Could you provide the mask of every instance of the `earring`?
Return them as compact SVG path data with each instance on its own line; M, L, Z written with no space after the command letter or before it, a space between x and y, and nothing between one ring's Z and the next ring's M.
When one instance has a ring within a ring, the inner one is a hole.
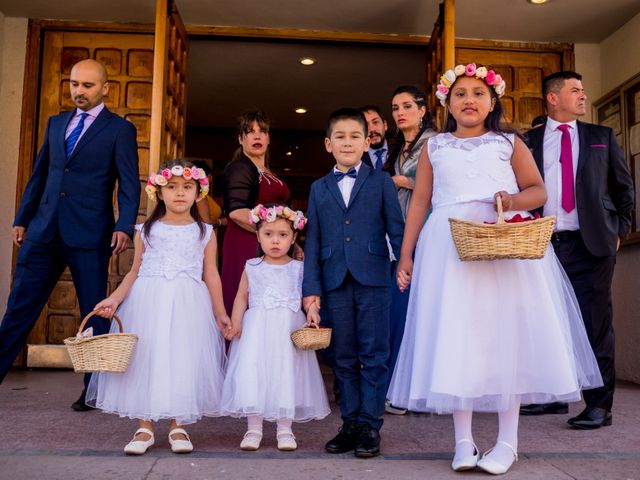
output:
M419 126L419 130L422 130L423 126L423 119L424 118L420 117Z

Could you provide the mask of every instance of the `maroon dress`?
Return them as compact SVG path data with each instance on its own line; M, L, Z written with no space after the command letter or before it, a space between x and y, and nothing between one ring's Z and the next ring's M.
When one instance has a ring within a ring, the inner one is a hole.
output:
M290 192L285 183L272 174L258 171L251 161L244 156L229 165L243 161L244 164L234 165L232 169L225 169L225 205L228 213L239 208L252 208L258 204L278 203L287 205L290 199ZM221 277L224 302L227 313L231 315L232 310L239 283L247 260L256 257L258 243L255 232L250 232L237 225L229 218L227 227L223 242L222 273ZM250 167L245 161L251 162ZM255 168L255 173L251 167Z

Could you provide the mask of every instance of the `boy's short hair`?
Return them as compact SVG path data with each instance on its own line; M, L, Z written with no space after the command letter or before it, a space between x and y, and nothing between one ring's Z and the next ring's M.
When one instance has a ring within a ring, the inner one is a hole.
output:
M543 95L546 99L546 95L550 92L556 92L560 90L564 84L565 80L573 79L582 80L582 75L576 72L572 71L561 71L550 74L543 79L542 90Z
M377 105L372 104L368 104L362 106L357 109L364 114L366 112L374 112L380 117L382 121L386 121L386 120L380 109Z
M366 119L363 113L359 110L355 108L341 108L331 113L328 119L326 133L327 138L330 138L335 123L341 120L354 120L361 124L365 138L368 134L368 129Z

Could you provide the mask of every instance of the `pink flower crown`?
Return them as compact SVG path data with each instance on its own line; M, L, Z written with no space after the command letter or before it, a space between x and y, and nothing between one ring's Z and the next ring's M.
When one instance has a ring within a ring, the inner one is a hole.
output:
M167 185L168 181L174 176L181 176L186 180L192 179L198 181L200 188L200 198L203 198L207 196L209 191L209 184L207 176L202 168L194 167L184 167L179 165L175 165L170 168L164 168L159 174L155 174L148 177L145 189L149 199L155 201L157 197L157 188Z
M302 230L306 224L307 220L304 216L303 212L299 210L295 211L285 206L278 206L266 207L261 204L259 204L250 211L249 220L251 224L257 224L262 221L270 223L279 218L282 218L292 222L294 230Z
M471 63L466 65L458 65L453 69L447 70L441 77L435 95L439 99L442 106L446 106L446 99L451 87L460 76L464 75L468 77L474 76L479 79L484 80L488 86L492 86L499 98L505 93L506 84L502 77L493 70L489 70L485 67L476 67L476 63Z

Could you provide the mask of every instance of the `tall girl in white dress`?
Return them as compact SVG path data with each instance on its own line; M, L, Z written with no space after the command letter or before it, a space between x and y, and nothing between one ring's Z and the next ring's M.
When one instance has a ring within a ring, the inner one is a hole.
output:
M236 417L247 417L248 428L239 447L244 450L258 450L263 434L263 420L277 423L277 445L280 450L294 450L298 447L291 428L293 421L300 422L324 418L330 413L325 388L314 351L296 350L290 337L291 332L307 324L302 307L301 289L304 263L291 258L297 231L304 227L306 220L300 211L295 212L281 205L257 206L251 211L251 222L256 224L260 257L247 261L233 307L231 328L224 334L227 339L234 338L229 353L229 363L222 396L222 413Z
M87 394L87 403L108 412L139 420L139 428L124 451L129 454L143 454L154 442L153 421L172 419L169 440L173 452L186 453L193 449L189 436L181 426L195 422L203 416L216 416L220 414L220 398L224 376L224 341L220 331L231 324L225 312L217 266L216 239L211 226L200 221L195 201L207 195L209 185L204 171L182 160L173 160L162 165L158 174L150 177L146 189L150 199L158 201L156 208L143 225L137 225L134 239L135 251L133 265L117 289L95 307L101 315L110 318L116 310L123 323L126 332L138 334L139 340L127 371L122 374L103 373L93 376Z
M437 95L450 110L445 132L430 139L419 160L416 185L408 214L398 271L398 287L411 289L405 332L388 394L393 404L414 410L453 414L456 446L452 467L456 471L478 467L493 474L505 473L517 458L517 431L520 402L579 401L581 389L602 385L598 367L588 342L575 295L551 247L541 260L505 260L460 262L452 239L448 221L450 217L483 222L496 222L494 198L499 195L506 211L530 218L528 211L545 204L546 191L530 152L520 139L500 126L502 108L499 97L504 91L504 81L494 72L470 63L447 72L442 78ZM480 459L471 430L473 411L498 411L499 431L496 445ZM424 224L431 206L434 210Z

